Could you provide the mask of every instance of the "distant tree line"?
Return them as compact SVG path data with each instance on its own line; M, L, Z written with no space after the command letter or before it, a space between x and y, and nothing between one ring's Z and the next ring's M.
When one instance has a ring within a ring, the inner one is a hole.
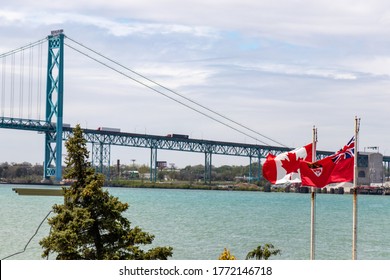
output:
M189 165L181 169L176 168L174 165L159 169L157 175L159 180L166 180L164 179L193 182L204 180L205 172L205 166L200 164L193 166ZM250 173L250 166L236 166L224 165L219 167L212 166L211 179L213 181L235 181L239 180L246 181ZM113 178L131 179L129 175L129 171L138 171L138 178L145 178L150 171L150 167L146 165L136 165L122 165L119 167L111 166L111 174ZM258 177L258 164L254 163L252 166L252 170L251 177Z
M40 183L43 177L43 165L36 163L34 165L28 162L17 163L13 162L12 163L4 162L0 164L0 182L13 183ZM204 165L189 165L181 169L177 168L173 165L158 170L158 180L173 180L190 182L190 183L204 180L204 175L205 169ZM211 179L213 181L246 181L249 175L250 166L223 165L219 167L212 166ZM117 178L126 179L134 179L129 175L129 171L137 171L139 175L137 175L136 179L146 179L150 171L150 166L144 164L140 165L136 164L129 164L129 165L111 166L111 177L115 179ZM258 178L258 163L252 163L252 177ZM386 179L390 177L390 173L388 169L384 167Z
M11 162L13 163L4 162L0 164L0 178L1 182L14 183L40 183L43 177L43 164L33 164L26 162L19 163ZM191 183L204 180L205 170L204 165L189 165L184 168L179 169L174 166L164 168L158 170L158 180L169 180L186 181ZM224 165L219 167L212 167L211 178L212 181L245 181L249 175L249 165L245 166L236 166ZM131 165L121 165L119 169L117 166L111 166L111 177L116 178L131 179L129 175L129 171L137 171L139 175L136 177L141 179L147 177L150 171L150 167L146 165L129 164ZM258 171L257 162L252 165L252 177L258 177Z
M43 164L38 164L33 165L27 162L20 163L16 163L12 162L12 163L5 162L0 164L0 179L2 182L25 183L33 183L40 182L43 177Z
M234 166L225 165L218 167L212 167L211 176L211 181L226 181L245 180L249 175L250 171L250 166ZM178 172L173 172L168 169L163 171L163 174L173 179L181 180L186 181L196 181L203 180L205 173L205 169L204 165L196 165L194 166L187 166ZM252 177L258 177L258 171L257 164L252 164Z

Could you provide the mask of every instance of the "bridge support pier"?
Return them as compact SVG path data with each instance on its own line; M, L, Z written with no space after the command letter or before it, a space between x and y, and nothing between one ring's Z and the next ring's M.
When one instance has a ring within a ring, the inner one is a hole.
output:
M150 181L155 183L157 180L157 147L151 147L151 153L150 170Z
M249 164L249 175L248 182L251 183L252 181L252 156L250 156L249 159L250 163Z
M205 152L205 166L204 183L207 184L211 184L211 180L212 162L212 152Z
M107 180L110 180L110 158L111 146L110 144L106 144L99 142L101 143L92 143L92 165L98 173L101 173L105 175Z
M258 176L257 177L258 183L260 183L261 177L261 156L259 153L258 158L258 174L257 172Z
M249 168L249 178L248 182L251 183L257 179L258 182L260 182L261 176L261 156L259 155L257 159L258 160L257 167L257 177L254 177L252 160L252 156L249 157L250 161Z

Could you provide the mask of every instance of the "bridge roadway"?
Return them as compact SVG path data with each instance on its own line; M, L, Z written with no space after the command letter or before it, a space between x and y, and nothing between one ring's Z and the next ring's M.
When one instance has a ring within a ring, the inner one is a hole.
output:
M187 138L176 138L165 136L120 132L116 132L101 130L87 129L83 128L84 136L88 143L103 145L111 145L135 147L181 151L202 153L210 155L216 154L220 155L239 156L247 157L259 160L266 157L268 153L277 154L292 150L292 148L284 147L239 143ZM41 133L50 132L55 132L55 125L42 120L35 120L14 118L0 117L0 128L16 129L23 130L37 131ZM72 133L73 127L64 126L62 135L64 140L68 139ZM317 151L317 157L320 158L333 154L333 152L327 151ZM383 156L383 162L389 166L390 160L390 156Z
M84 136L89 143L124 146L152 148L190 152L207 153L223 155L238 156L257 158L265 158L269 153L276 154L292 150L292 148L275 146L271 146L250 144L199 139L187 138L176 138L165 136L119 132L104 131L89 129L83 129ZM66 140L71 134L73 128L63 127L63 139ZM321 151L317 151L318 156L327 156L333 154L333 152Z
M258 158L262 158L266 157L268 153L277 154L291 150L294 148L283 147L240 143L197 139L171 138L173 137L155 135L105 131L82 128L87 142L98 144L125 146L149 148L193 152L218 154L223 155L240 156ZM39 132L55 132L55 126L42 120L36 120L4 117L0 117L0 128L36 131ZM69 127L63 126L63 140L67 140L72 133L73 127ZM319 158L333 154L334 152L317 150L317 155ZM390 162L390 156L383 156L383 161L386 163Z
M206 153L235 156L240 156L257 158L265 157L269 152L277 154L284 151L292 150L284 147L268 146L228 142L198 139L175 137L133 133L119 132L104 131L89 129L83 129L84 136L89 143L112 145L151 148L189 152ZM72 132L72 128L64 128L64 139L68 138Z
M256 158L260 157L264 157L269 153L278 154L282 152L291 150L291 148L250 144L194 139L175 138L164 136L118 132L114 132L102 130L87 129L83 128L84 135L88 143L97 144L152 148L181 151L218 154L225 155L252 157ZM14 118L0 117L0 128L14 129L35 131L43 133L55 131L55 125L42 120L37 120ZM67 140L72 133L73 127L69 127L63 126L63 140ZM324 154L331 154L328 151Z

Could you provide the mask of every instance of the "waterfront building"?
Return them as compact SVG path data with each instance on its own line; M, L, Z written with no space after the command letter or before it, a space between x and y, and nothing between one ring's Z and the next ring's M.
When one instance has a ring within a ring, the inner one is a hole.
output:
M383 159L383 155L377 152L359 152L358 161L358 185L375 185L379 186L383 185L384 181L384 172Z

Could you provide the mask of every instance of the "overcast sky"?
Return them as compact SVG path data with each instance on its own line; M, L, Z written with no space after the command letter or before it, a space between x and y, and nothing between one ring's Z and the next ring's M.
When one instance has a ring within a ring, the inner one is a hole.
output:
M332 1L286 0L282 1L246 0L204 1L153 0L135 1L116 0L112 1L94 0L40 1L15 0L0 4L0 54L46 37L52 30L63 29L66 36L96 51L198 103L289 147L298 147L311 142L313 124L318 128L318 150L337 151L354 135L354 116L361 117L360 151L376 145L381 153L390 154L389 114L390 94L390 2L349 0ZM73 125L80 123L82 127L95 128L102 126L121 128L122 131L160 135L171 133L187 134L193 138L260 144L265 143L279 145L232 123L228 124L252 136L245 135L200 114L117 73L66 46L65 57L64 122ZM36 133L1 129L0 162L43 162L44 137ZM124 163L149 163L150 154L148 149L112 148L112 162L119 158ZM204 164L204 155L159 151L158 158L182 167L188 164ZM248 159L214 156L212 164L249 164ZM182 102L187 101L171 93L166 93ZM221 121L220 116L206 113ZM66 38L66 43L73 46L73 42Z

